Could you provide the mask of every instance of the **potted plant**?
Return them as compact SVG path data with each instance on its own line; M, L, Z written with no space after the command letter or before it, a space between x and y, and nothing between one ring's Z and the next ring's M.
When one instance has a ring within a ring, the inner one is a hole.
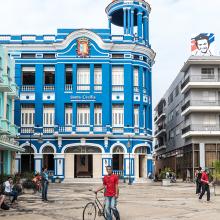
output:
M34 193L34 188L35 186L32 180L26 180L22 183L23 191L25 194L30 194Z
M214 194L216 195L220 195L220 160L216 161L215 161L213 165L214 167L213 180L214 190Z
M159 175L159 178L162 179L162 186L171 186L170 172L173 176L174 175L174 171L173 173L172 170L169 168L165 168L164 171L163 169Z

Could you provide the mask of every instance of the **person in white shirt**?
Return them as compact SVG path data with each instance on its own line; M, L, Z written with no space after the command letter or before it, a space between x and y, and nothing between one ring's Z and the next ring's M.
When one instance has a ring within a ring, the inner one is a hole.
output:
M6 195L8 195L13 197L12 202L13 204L17 199L18 194L17 192L13 190L13 181L12 177L8 177L8 179L5 183L4 181L4 188L5 186L4 193Z

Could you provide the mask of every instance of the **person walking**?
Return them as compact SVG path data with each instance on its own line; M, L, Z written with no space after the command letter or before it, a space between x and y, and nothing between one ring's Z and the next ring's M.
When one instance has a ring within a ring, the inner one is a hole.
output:
M196 194L199 195L200 195L202 186L201 180L202 174L202 169L200 166L197 171L196 169L195 175L196 181Z
M46 168L42 168L42 180L41 178L42 186L42 201L48 201L47 197L48 187L49 182L47 168L45 167Z
M209 171L210 170L206 169L202 172L201 180L202 186L202 192L199 197L200 202L202 198L205 193L206 191L207 193L207 202L211 201L210 200L210 189L209 184L210 184L209 180L209 176L208 175Z
M105 207L106 219L108 220L112 220L112 215L111 210L112 210L114 217L115 215L116 220L120 220L119 213L116 207L117 205L117 201L119 194L118 180L118 176L114 174L113 174L111 165L106 167L107 173L108 175L105 176L103 180L103 186L102 186L95 191L95 193L97 193L102 190L104 189L105 203Z

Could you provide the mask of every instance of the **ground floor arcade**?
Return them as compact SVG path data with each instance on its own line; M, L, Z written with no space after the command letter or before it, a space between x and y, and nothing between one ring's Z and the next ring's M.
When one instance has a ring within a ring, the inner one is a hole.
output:
M27 143L22 146L25 150L25 152L20 154L20 153L16 155L16 168L17 172L30 172L28 171L40 172L43 167L48 167L50 178L57 178L69 180L77 178L91 178L98 179L103 177L106 173L105 167L111 164L114 173L122 177L130 177L133 179L146 178L149 172L152 172L152 158L147 145L139 145L132 149L129 153L124 144L118 143L113 144L109 152L104 152L104 149L95 144L87 144L83 143L73 144L69 144L62 148L62 150L58 153L56 147L50 143L43 145L38 151L33 145L31 146Z

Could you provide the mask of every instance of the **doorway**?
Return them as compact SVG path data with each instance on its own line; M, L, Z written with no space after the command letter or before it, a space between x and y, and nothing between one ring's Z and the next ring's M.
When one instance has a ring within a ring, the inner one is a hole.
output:
M90 155L82 154L77 154L79 155L75 155L74 160L74 166L75 170L74 175L75 178L93 178L93 155L89 154Z
M145 177L144 171L145 173L145 155L139 155L139 178L141 178Z
M21 154L21 173L30 172L34 172L34 155L32 154Z
M44 154L43 157L43 167L48 167L46 168L50 171L54 171L54 155L52 154Z
M112 162L113 166L113 170L122 171L123 171L123 163L124 155L122 154L113 154L113 159L112 160L113 164Z

